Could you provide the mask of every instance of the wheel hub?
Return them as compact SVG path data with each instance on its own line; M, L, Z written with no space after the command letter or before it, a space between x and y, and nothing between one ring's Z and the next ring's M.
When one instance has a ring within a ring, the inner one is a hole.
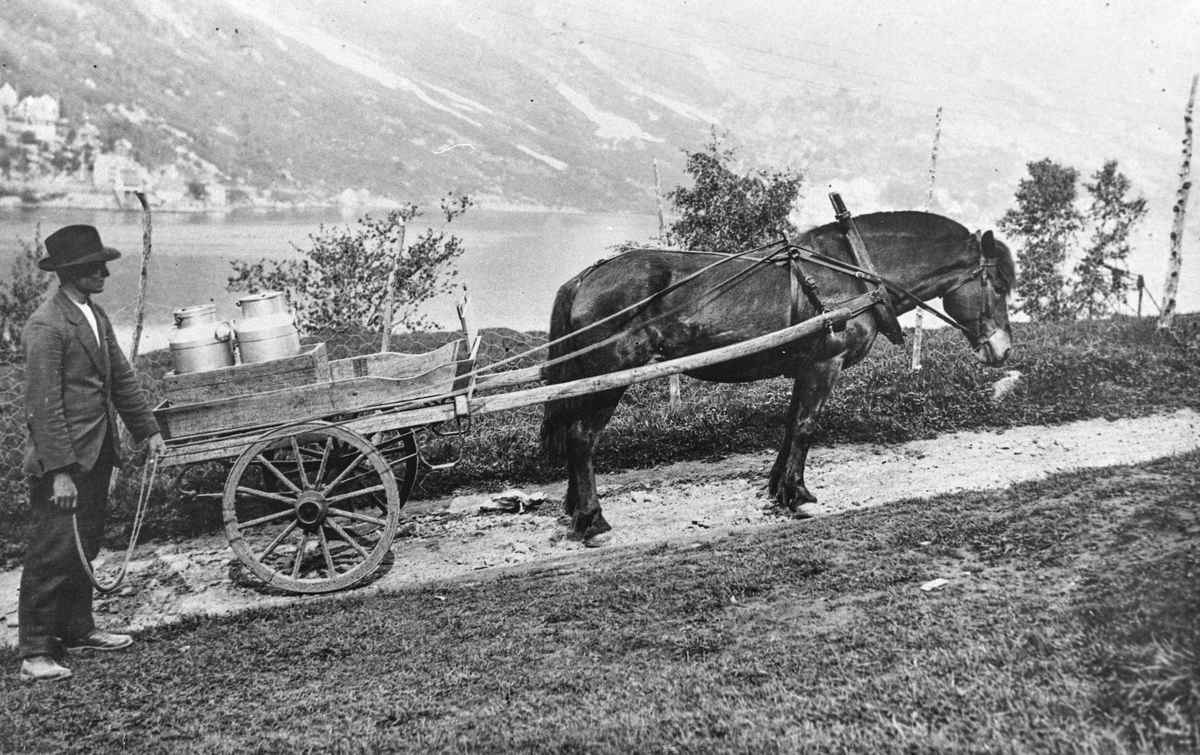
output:
M296 516L300 523L306 526L313 526L318 524L326 518L328 511L328 503L323 495L315 491L303 491L298 497L295 506Z

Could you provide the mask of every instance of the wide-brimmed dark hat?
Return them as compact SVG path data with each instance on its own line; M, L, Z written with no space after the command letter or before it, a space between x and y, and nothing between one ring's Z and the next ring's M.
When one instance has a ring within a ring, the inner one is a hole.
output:
M115 260L121 256L120 252L103 244L97 229L90 225L73 225L62 228L46 237L44 243L48 256L38 261L39 268L45 271L53 271L66 267L92 262Z

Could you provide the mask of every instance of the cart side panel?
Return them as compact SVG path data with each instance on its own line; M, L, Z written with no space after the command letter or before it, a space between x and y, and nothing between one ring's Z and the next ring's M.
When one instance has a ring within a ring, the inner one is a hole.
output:
M329 381L330 373L325 342L307 348L305 352L295 356L264 362L244 364L200 372L178 374L171 372L164 375L164 390L167 398L174 404L197 403Z
M454 341L432 351L422 354L410 354L394 352L372 353L345 359L335 360L329 363L329 372L332 381L342 381L366 376L397 379L409 379L428 373L455 360L459 347L459 341Z
M422 398L446 396L452 393L459 365L455 358L460 343L454 342L426 355L384 354L370 355L387 359L364 360L357 369L367 371L367 375L333 380L328 382L289 387L284 389L193 403L165 403L156 408L155 414L166 438L233 433L241 429L263 427L360 411ZM332 375L354 375L356 358L329 363ZM369 374L372 369L384 374Z

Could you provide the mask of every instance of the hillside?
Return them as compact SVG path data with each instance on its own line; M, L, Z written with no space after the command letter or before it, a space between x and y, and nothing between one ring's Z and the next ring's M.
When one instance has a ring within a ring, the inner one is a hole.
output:
M751 166L797 168L810 178L803 213L807 222L827 219L826 188L836 185L858 211L924 206L936 111L944 103L935 206L974 225L991 224L1007 208L1027 162L1050 156L1090 174L1115 157L1151 202L1153 234L1164 237L1177 178L1186 77L1142 65L1144 57L1177 68L1149 10L1130 21L1113 10L1073 19L1077 27L1071 45L1061 45L1027 13L957 6L938 16L871 2L850 12L810 3L773 10L766 0L730 7L714 3L551 3L523 0L481 6L454 0L415 0L403 3L255 0L10 0L0 7L0 77L24 95L50 93L61 101L65 120L97 123L106 139L129 138L137 161L154 170L198 171L211 164L224 180L284 202L330 200L346 190L426 203L448 192L466 192L493 207L519 205L594 211L647 212L653 208L654 160L659 160L664 189L682 181L683 149L699 149L716 128ZM1103 34L1121 36L1119 53ZM1080 82L1107 95L1096 99Z

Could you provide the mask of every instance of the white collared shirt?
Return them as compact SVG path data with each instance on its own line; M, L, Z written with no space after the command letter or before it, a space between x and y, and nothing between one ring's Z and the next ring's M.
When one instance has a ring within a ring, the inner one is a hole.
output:
M77 307L80 308L88 322L96 338L97 345L100 345L100 336L96 317L88 302L79 303L67 296Z

